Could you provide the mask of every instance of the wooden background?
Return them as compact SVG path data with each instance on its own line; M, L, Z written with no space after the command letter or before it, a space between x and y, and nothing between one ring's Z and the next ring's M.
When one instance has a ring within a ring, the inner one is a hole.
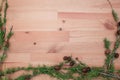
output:
M8 0L9 4L9 10L8 8L7 18L8 20L7 25L8 29L13 25L14 27L13 32L14 30L14 35L11 39L11 46L9 51L8 52L8 57L3 66L3 68L22 66L28 66L29 64L36 65L41 64L52 65L57 64L57 63L62 61L62 57L66 55L68 56L71 55L74 57L79 57L81 61L85 62L86 63L91 66L102 66L105 58L104 53L103 39L106 37L106 38L110 39L110 41L114 42L115 38L116 25L112 17L110 5L108 4L107 0ZM111 2L114 8L119 15L120 15L120 0L111 0ZM120 58L115 61L116 68L120 68ZM49 78L50 77L43 76L43 77L39 78L39 80L54 80ZM38 80L37 78L33 80ZM120 49L117 51L120 52Z

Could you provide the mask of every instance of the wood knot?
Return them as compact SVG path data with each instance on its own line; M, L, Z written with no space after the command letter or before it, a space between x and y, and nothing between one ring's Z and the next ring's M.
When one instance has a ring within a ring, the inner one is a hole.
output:
M29 34L29 32L27 31L24 33Z
M59 27L59 31L62 31L64 29L60 28Z
M33 45L36 45L38 43L34 42Z
M106 29L110 30L114 30L115 28L115 24L109 21L108 21L103 24Z
M62 19L62 23L65 23L67 21L63 20Z

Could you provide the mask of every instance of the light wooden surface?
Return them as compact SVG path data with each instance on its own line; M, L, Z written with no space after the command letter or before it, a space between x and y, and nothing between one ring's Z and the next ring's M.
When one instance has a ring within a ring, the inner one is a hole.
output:
M8 53L8 57L3 67L4 68L22 66L27 66L30 64L36 65L41 64L52 65L56 64L61 61L63 56L67 55L71 55L74 57L78 57L84 62L91 66L102 66L105 58L104 53L103 39L106 37L107 38L114 42L115 38L114 33L115 35L116 27L114 21L111 14L111 9L107 1L108 0L50 0L8 0L9 2L9 8L7 16L8 21L7 24L8 30L12 24L14 27L13 32L14 30L14 35L11 40L11 45L10 49ZM120 0L111 0L113 6L117 13L120 15ZM43 77L35 79L33 80L54 80L44 76ZM120 68L120 58L115 61L116 68ZM120 52L120 49L117 51ZM62 29L62 31L59 30Z

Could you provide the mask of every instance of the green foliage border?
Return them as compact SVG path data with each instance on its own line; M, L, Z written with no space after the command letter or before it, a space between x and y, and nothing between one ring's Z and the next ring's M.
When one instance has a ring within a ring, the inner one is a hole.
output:
M100 78L104 80L120 80L120 70L116 70L114 67L114 60L116 60L119 56L118 52L117 54L117 49L119 48L120 42L120 25L119 18L117 14L113 8L110 1L108 0L107 0L109 3L111 7L112 11L113 18L115 21L117 25L116 36L116 42L115 40L113 49L110 48L111 44L111 43L106 37L104 40L105 54L106 57L104 65L101 67L90 67L87 65L83 63L77 58L72 58L72 56L64 56L64 57L62 62L56 65L52 66L46 66L46 65L34 67L35 66L22 67L10 68L3 70L1 68L0 72L0 80L29 80L34 77L41 74L46 74L52 77L54 77L58 79L59 80L91 80L95 79ZM7 10L9 6L8 7L8 2L7 0L3 0L1 5L0 8L0 50L3 52L0 55L0 67L2 67L3 64L5 59L7 58L7 50L9 49L9 45L10 45L9 41L13 34L12 30L12 26L7 34L6 31L6 24L7 20L6 16ZM20 71L23 70L30 73L28 73L21 75L15 79L11 79L8 75L10 75L16 72ZM4 14L1 13L5 12L4 13Z

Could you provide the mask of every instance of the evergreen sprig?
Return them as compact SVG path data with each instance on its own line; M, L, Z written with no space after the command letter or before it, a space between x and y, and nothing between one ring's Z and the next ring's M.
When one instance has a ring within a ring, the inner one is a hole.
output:
M106 49L110 49L111 42L106 38L104 40L104 46Z
M9 40L11 37L12 36L12 29L10 29L10 32L8 34L6 34L6 13L7 13L7 9L8 9L8 3L7 0L1 0L1 5L0 5L0 68L2 67L2 65L5 59L7 58L7 54L6 53L7 53L7 49L9 48ZM2 77L0 76L0 78L2 78L3 80L6 80L6 78L5 77ZM0 69L0 72L1 72L1 69ZM1 11L4 10L3 12ZM9 36L8 38L7 36ZM3 12L5 12L3 13Z
M118 22L119 20L119 18L115 10L113 8L112 10L112 14L115 21Z
M104 76L104 78L111 78L120 79L119 76L116 75L111 73L104 72L104 68L100 67L93 67L89 69L91 70L86 71L84 71L88 69L88 66L84 66L79 63L77 63L77 60L75 61L76 63L74 66L70 66L71 65L67 63L62 62L64 63L59 70L55 68L56 66L57 65L53 66L38 66L36 67L30 66L26 68L25 67L11 68L5 70L1 72L0 73L1 76L4 77L6 76L7 77L6 75L9 75L14 73L18 71L24 70L28 72L31 72L32 70L32 73L26 74L21 75L15 79L11 79L9 78L8 80L10 79L11 80L29 80L29 79L41 74L46 74L52 77L54 77L58 79L59 80L70 80L68 79L75 80L91 80L95 78L102 77ZM65 68L66 65L67 65L70 67ZM75 74L78 74L76 77ZM59 65L62 63L58 64Z

